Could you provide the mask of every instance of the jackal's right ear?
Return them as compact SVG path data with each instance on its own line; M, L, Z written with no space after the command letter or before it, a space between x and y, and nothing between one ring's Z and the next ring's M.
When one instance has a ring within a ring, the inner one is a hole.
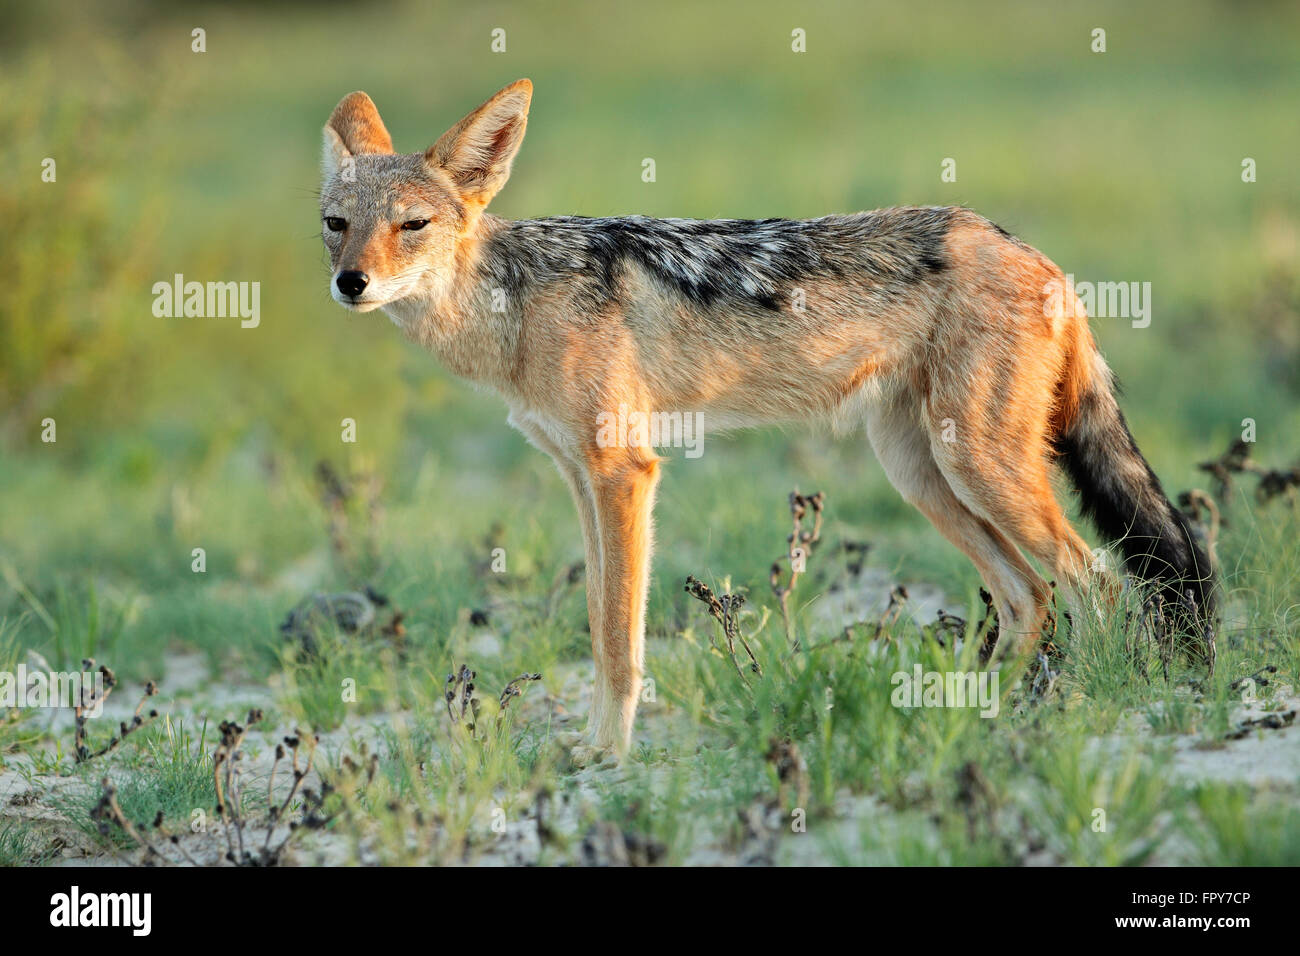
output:
M529 80L521 79L502 89L445 133L425 153L426 162L447 172L466 200L485 206L508 179L513 159L523 140L533 87Z
M327 177L333 176L345 160L359 154L388 154L393 152L392 142L374 103L366 93L357 91L343 98L334 110L324 130L323 166Z

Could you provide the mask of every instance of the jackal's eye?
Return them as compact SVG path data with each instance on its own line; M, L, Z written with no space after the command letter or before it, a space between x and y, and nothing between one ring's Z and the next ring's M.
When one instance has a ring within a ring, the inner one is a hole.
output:
M403 223L400 229L413 231L422 229L429 224L429 219L414 219Z
M340 232L346 229L347 223L344 219L337 217L325 217L325 224L330 231L336 232Z

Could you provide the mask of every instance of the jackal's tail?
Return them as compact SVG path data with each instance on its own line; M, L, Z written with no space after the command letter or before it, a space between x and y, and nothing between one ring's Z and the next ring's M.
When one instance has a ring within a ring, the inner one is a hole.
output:
M1165 617L1190 637L1203 638L1215 619L1217 595L1210 559L1194 535L1186 517L1167 498L1158 479L1139 450L1116 401L1111 371L1096 350L1085 324L1063 385L1064 404L1055 443L1060 462L1081 496L1083 510L1104 538L1120 547L1128 571L1154 589L1164 599Z

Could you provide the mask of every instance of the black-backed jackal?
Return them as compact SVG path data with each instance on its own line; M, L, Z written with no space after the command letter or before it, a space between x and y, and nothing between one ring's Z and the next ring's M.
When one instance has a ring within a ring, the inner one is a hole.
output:
M523 79L498 92L423 152L398 155L371 99L358 91L341 100L325 128L322 225L335 301L355 311L383 308L401 329L460 375L495 389L510 407L509 421L555 461L576 503L586 551L588 607L597 677L589 727L596 746L623 752L629 745L643 673L643 641L658 457L646 444L597 441L598 422L615 410L700 413L712 429L824 417L864 428L893 486L974 562L996 602L1001 632L999 654L1030 652L1041 634L1052 595L1030 556L1077 597L1088 590L1094 558L1067 521L1049 485L1053 463L1063 465L1103 535L1118 542L1130 571L1177 602L1190 596L1202 623L1215 613L1209 560L1138 451L1114 398L1110 371L1096 349L1082 309L1057 266L1035 250L964 207L898 208L810 220L715 221L561 217L515 222L484 211L506 181L525 129L533 86Z

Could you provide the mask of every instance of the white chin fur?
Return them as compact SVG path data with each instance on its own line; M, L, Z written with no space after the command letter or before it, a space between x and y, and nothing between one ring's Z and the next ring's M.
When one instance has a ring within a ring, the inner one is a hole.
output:
M387 303L376 301L365 301L355 302L341 297L335 294L331 296L337 303L350 310L362 313L372 311Z

